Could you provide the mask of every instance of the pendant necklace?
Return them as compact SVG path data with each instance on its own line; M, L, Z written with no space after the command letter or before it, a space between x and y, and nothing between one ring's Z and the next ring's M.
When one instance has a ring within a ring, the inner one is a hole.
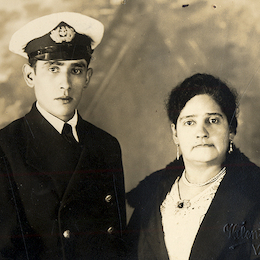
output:
M190 200L182 200L181 198L179 185L180 177L178 181L177 180L177 185L178 191L179 201L177 203L177 207L181 209L181 208L185 208L185 207L187 208L191 206Z
M184 169L183 176L183 180L184 184L190 187L202 187L212 183L219 179L222 176L226 173L226 167L223 167L219 173L207 181L203 183L197 183L199 184L194 183L190 183L187 179L186 176L186 172ZM191 205L190 200L185 200L181 199L179 183L180 179L180 177L177 182L177 184L179 200L177 203L177 207L181 209L182 208L189 208Z

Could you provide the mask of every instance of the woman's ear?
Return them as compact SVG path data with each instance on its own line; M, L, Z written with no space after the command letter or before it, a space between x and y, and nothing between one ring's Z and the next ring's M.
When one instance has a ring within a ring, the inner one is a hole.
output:
M172 135L173 133L173 138L174 142L176 145L179 144L178 138L177 135L176 125L172 123L171 125Z
M93 74L93 69L92 68L88 68L87 70L86 77L86 83L84 88L88 88L87 87Z
M229 136L229 140L232 141L233 141L235 137L235 133L231 132L230 132Z
M35 73L35 69L28 64L24 64L22 69L23 73L24 79L26 83L29 87L33 88L35 84L34 83Z

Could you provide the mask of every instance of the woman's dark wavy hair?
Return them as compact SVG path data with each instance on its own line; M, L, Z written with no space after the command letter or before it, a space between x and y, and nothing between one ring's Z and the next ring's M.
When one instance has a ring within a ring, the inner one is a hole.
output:
M199 73L185 79L182 83L178 84L170 93L166 106L169 119L172 123L177 124L177 120L182 110L188 101L192 98L197 95L206 94L212 97L215 101L220 107L222 111L226 116L229 124L230 132L236 134L237 124L237 106L237 92L233 89L230 88L222 81L220 79L208 74L199 74Z

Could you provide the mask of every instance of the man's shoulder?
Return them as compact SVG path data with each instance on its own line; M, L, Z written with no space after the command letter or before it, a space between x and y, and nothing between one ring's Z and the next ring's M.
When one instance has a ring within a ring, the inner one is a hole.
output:
M15 120L10 123L4 127L0 130L0 136L11 135L17 132L17 130L20 134L20 130L24 127L24 117L22 117L20 118Z
M79 133L79 139L82 140L82 144L87 147L91 149L93 153L102 154L108 163L112 163L116 161L121 160L121 147L118 140L113 136L109 133L98 127L87 121L80 118L79 121L79 129L78 135ZM80 138L83 137L82 139Z
M0 136L4 136L6 135L11 136L15 134L21 135L26 126L26 122L30 121L31 119L30 117L34 118L35 116L35 111L33 111L37 109L34 109L35 105L33 104L30 110L21 117L11 122L3 128L0 131ZM32 115L30 116L28 118L28 115Z
M24 119L23 117L16 120L15 120L0 130L0 149L4 151L5 154L10 153L8 154L14 153L19 150L20 151L24 152L25 145L26 141L26 133Z
M89 135L93 136L91 137L97 140L108 140L112 142L118 142L116 138L112 135L104 130L85 120L81 118L79 118L82 129Z

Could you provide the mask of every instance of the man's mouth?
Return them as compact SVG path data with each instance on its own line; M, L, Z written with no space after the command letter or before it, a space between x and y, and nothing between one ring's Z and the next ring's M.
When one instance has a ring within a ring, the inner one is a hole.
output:
M73 97L72 99L70 96L62 96L57 98L54 100L59 100L65 102L63 103L68 103L72 101Z

